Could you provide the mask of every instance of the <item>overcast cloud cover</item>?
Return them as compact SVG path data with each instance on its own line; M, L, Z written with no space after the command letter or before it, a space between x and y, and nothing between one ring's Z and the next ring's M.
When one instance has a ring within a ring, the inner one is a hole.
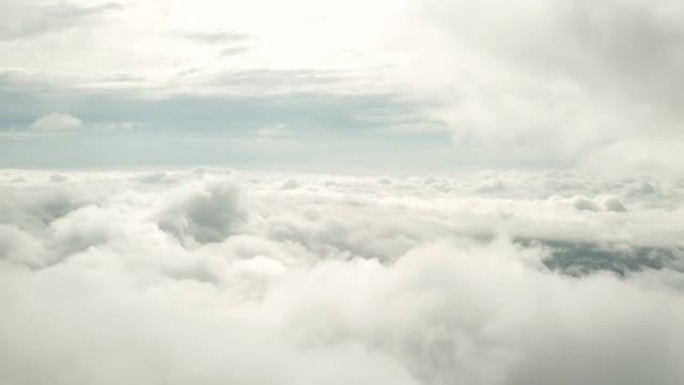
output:
M0 0L0 385L251 384L680 385L684 383L684 116L684 4L675 0L345 0L144 0Z

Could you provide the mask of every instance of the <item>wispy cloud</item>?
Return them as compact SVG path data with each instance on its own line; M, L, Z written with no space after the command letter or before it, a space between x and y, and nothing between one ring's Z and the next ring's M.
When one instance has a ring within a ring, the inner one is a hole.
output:
M112 11L121 11L124 7L119 3L113 2L94 5L60 4L41 6L39 2L32 2L3 2L0 6L3 21L0 25L0 40L17 40L34 38L51 33L62 31L86 23L91 22L93 18Z

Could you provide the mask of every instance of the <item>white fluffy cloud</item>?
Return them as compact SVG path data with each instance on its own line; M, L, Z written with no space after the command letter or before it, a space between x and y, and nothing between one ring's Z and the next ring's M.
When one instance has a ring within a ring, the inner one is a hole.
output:
M447 176L407 177L362 177L214 170L141 173L121 172L63 173L3 171L0 176L0 381L7 384L221 383L450 384L680 384L684 379L680 363L684 356L684 313L683 188L682 181L641 177L594 177L570 173L473 172Z
M78 118L68 114L58 113L50 113L52 114L45 115L37 119L29 128L29 130L46 133L64 133L73 132L83 128L83 122Z
M79 134L92 135L96 135L124 133L129 133L135 130L139 126L134 122L110 122L86 123L81 119L76 116L69 114L56 112L41 116L34 121L25 129L20 129L12 128L4 132L3 138L4 140L21 138L25 139L36 138L62 137ZM57 174L54 178L61 178Z

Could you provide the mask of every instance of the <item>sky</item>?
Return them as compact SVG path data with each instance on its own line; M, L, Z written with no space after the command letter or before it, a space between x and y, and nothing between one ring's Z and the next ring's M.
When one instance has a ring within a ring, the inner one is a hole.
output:
M675 0L521 1L486 0L316 1L309 0L277 1L160 0L107 2L97 1L0 1L0 154L1 167L51 167L55 168L226 165L331 170L393 169L440 170L468 167L578 168L676 173L682 172L682 68L684 57L684 6Z
M250 0L0 0L0 385L351 385L644 385L684 385L684 129L684 2L673 0Z

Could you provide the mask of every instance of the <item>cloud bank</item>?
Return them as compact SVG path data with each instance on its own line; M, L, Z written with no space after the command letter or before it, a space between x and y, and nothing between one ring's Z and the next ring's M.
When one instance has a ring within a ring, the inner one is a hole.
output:
M682 159L671 147L671 143L682 144L681 110L678 106L684 80L679 70L684 62L684 28L684 8L676 1L609 0L564 2L560 1L434 1L421 2L416 22L422 27L407 33L416 39L414 67L403 72L407 79L413 79L415 95L432 101L432 115L443 121L452 132L456 145L463 151L476 147L473 156L496 157L545 162L558 161L619 169L627 164L632 168L681 170Z
M448 176L364 177L275 173L214 169L191 170L142 172L91 172L1 171L0 181L0 382L7 384L292 384L454 384L681 384L684 376L680 363L684 356L684 308L683 181L623 175L598 178L580 174L553 172L470 172Z

